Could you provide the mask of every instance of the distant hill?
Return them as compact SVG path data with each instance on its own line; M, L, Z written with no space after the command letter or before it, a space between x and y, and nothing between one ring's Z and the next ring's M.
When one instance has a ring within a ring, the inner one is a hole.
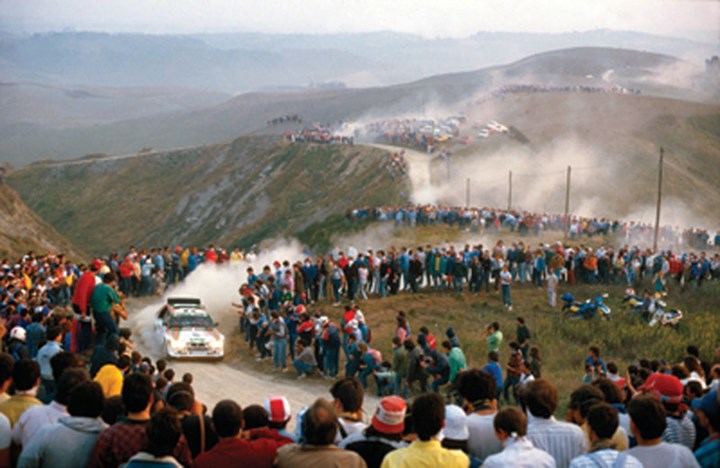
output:
M9 258L11 262L31 250L37 253L46 253L51 250L57 253L65 253L71 258L82 261L86 256L73 246L52 227L35 214L25 205L16 192L9 187L0 183L0 258Z
M3 81L0 77L0 107L3 111L0 115L0 127L54 128L58 129L89 126L166 113L192 110L216 105L230 98L228 94L187 89L128 87L121 88L54 85L28 81Z
M393 181L383 168L387 155L376 147L292 144L280 141L274 136L239 138L227 143L121 158L111 158L55 164L37 164L10 173L9 182L38 213L71 240L93 254L102 254L134 244L148 246L179 244L204 245L209 243L236 244L246 247L277 236L300 234L300 239L314 245L326 244L333 233L328 227L342 219L347 210L361 206L401 201L408 192L407 181Z
M4 61L3 79L42 81L54 84L102 86L189 87L232 93L255 91L269 87L305 86L331 81L342 81L352 87L391 85L433 75L471 70L511 62L545 51L575 47L602 47L630 49L692 58L700 63L716 49L716 45L676 38L623 31L596 30L561 34L480 32L469 37L428 39L415 35L386 32L351 34L264 34L260 33L177 35L112 34L92 32L59 32L29 35L7 34L0 35L0 61Z
M666 85L659 87L653 83L654 70L684 64L677 59L664 55L617 49L581 48L545 53L505 66L432 77L400 85L357 89L314 90L278 93L248 93L209 108L164 114L101 125L62 129L33 126L0 127L0 158L19 165L42 159L66 159L93 153L129 154L143 147L166 149L214 143L248 133L265 132L265 121L281 115L292 113L301 114L307 122L335 122L341 120L362 120L410 115L426 115L430 117L442 117L437 113L453 113L470 102L476 95L489 92L508 83L527 82L537 84L602 86L630 86L659 95L697 97L692 91L682 87Z

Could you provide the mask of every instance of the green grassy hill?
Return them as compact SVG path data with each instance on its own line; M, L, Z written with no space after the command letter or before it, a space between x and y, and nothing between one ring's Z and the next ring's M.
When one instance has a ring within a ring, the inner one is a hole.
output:
M367 204L373 205L401 199L401 192L407 193L407 182L391 180L383 169L386 153L380 149L358 146L293 144L278 141L276 137L243 137L228 143L131 157L83 160L60 164L39 164L20 169L10 174L8 184L17 189L29 206L72 241L92 253L104 253L130 245L215 244L248 246L275 237L305 231L301 237L317 245L327 244L332 233L318 224L334 215L334 223L349 209Z
M85 256L82 252L73 246L52 227L42 220L25 205L16 192L9 187L0 183L0 258L9 258L11 262L33 249L36 253L45 253L51 250L57 253L65 253L75 260L82 261Z

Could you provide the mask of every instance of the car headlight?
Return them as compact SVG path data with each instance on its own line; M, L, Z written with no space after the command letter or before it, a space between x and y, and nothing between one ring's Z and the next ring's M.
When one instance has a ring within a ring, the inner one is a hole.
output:
M167 341L170 347L171 348L175 351L177 351L182 350L186 348L186 344L184 341L180 340L176 340L171 337L169 337L171 338Z
M224 348L224 338L219 338L221 339L215 340L210 342L210 345L212 348L220 350Z

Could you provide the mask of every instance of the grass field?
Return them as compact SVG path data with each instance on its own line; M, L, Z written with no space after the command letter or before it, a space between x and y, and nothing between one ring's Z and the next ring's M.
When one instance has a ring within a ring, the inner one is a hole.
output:
M580 285L573 287L561 284L560 293L571 291L580 301L602 292L610 293L607 302L612 309L612 320L572 321L563 320L560 308L552 309L547 305L545 291L527 284L513 286L513 312L507 312L501 304L499 291L479 294L428 291L412 294L408 292L384 299L372 299L359 303L373 332L372 346L382 351L384 358L391 358L390 340L394 334L396 312L403 309L407 314L414 334L425 324L441 343L447 326L452 326L457 332L470 366L482 366L486 365L487 345L482 336L483 326L498 320L505 338L503 342L501 362L504 366L509 354L507 345L515 336L515 317L520 316L525 318L533 336L530 343L540 347L543 357L543 376L558 385L560 399L559 416L564 414L571 392L582 383L583 365L588 346L595 344L601 347L603 359L617 363L623 373L629 365L641 358L664 358L672 364L680 362L685 355L685 347L692 343L700 348L702 358L712 361L720 336L720 322L716 315L720 306L720 284L715 282L704 284L699 291L693 286L682 292L672 286L667 301L670 307L682 309L685 316L678 330L658 327L651 328L637 317L625 311L621 303L625 286ZM253 360L254 353L244 351L239 353L240 363L263 372L269 371L273 365L268 362L258 363ZM340 319L342 308L322 303L310 307L319 310L336 322ZM232 345L238 348L244 346L239 334L232 337ZM289 373L286 378L294 378L294 373Z

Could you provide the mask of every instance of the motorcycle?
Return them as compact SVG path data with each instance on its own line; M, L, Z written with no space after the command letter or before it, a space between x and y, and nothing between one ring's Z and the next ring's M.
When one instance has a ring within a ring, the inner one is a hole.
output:
M566 318L571 320L580 319L590 320L594 318L599 312L604 319L610 319L611 309L603 300L609 296L606 293L587 300L581 303L575 301L574 296L570 293L566 293L560 298L564 303L562 310L565 314Z
M661 299L665 296L657 293L653 297L647 311L649 319L648 323L650 327L653 327L659 323L663 326L669 326L674 328L678 327L679 323L683 317L683 314L681 310L675 309L666 310L667 306L666 302Z
M633 288L628 288L625 292L625 296L621 302L626 303L630 306L630 311L633 312L642 313L645 308L645 299L641 296L637 295Z

